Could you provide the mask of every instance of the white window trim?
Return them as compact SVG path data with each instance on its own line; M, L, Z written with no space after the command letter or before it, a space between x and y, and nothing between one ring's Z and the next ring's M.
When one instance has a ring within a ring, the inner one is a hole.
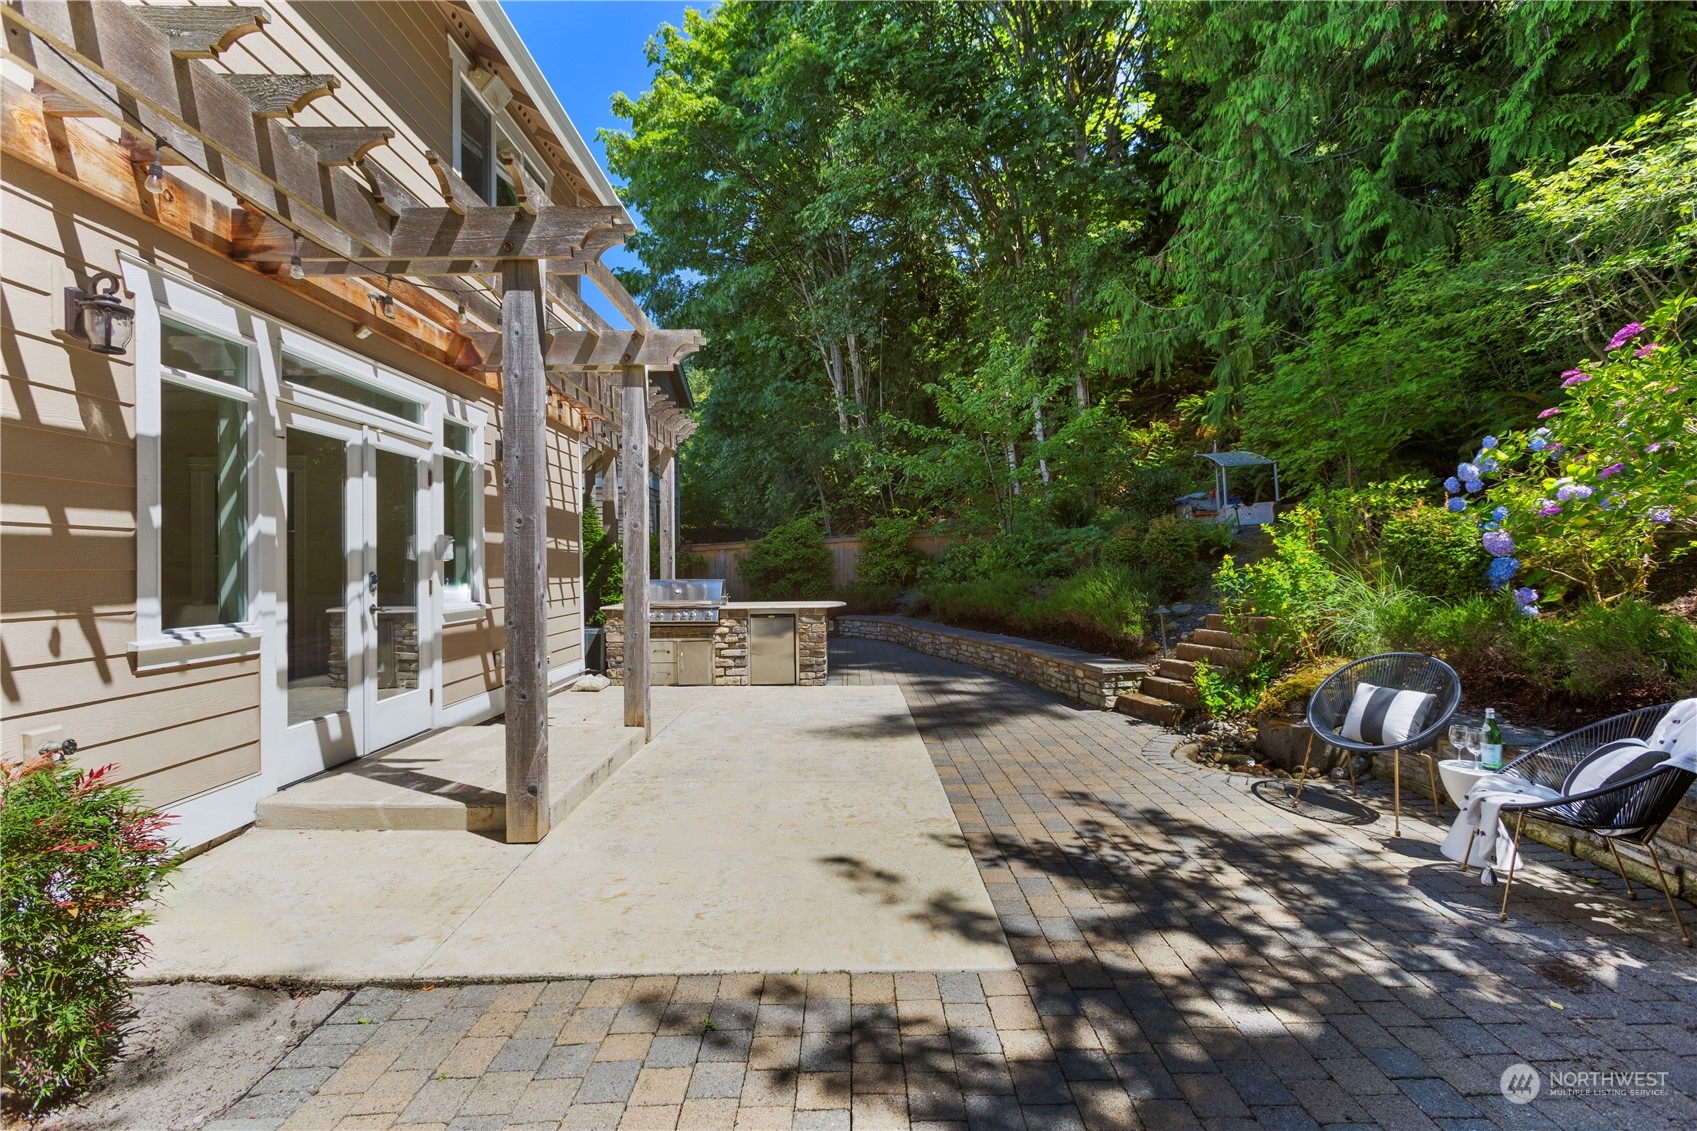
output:
M526 162L532 175L538 176L545 193L551 194L554 176L551 166L506 110L512 94L502 79L493 76L481 90L471 77L474 72L470 60L451 36L446 40L453 71L452 124L452 164L455 172L463 177L461 165L461 139L462 133L460 92L462 88L475 97L490 115L493 127L490 152L492 184L487 189L489 202L493 203L493 179L504 174L498 156L502 143L510 144ZM486 186L471 185L482 195Z
M447 596L445 563L441 563L440 545L435 558L443 568L442 582L443 592L442 615L444 625L461 624L481 619L494 607L488 600L485 572L485 502L488 461L486 452L488 419L487 411L450 396L445 419L467 426L470 431L470 454L453 451L445 445L445 428L437 439L440 464L437 477L443 486L437 529L445 531L445 515L447 480L445 464L449 459L470 463L473 469L473 489L471 493L470 518L472 544L463 551L471 554L470 601L450 601ZM463 550L456 545L456 556Z
M127 647L138 669L205 662L261 651L262 633L254 615L260 594L256 517L262 507L262 477L253 473L260 425L258 389L266 387L272 356L268 324L251 312L220 299L210 291L164 274L126 257L120 261L125 287L133 296L136 329L133 343L137 453L137 560L136 639ZM163 628L162 599L160 438L162 434L162 389L168 383L207 392L246 405L245 437L247 530L244 545L247 618L240 622L173 629ZM161 360L163 320L244 344L248 370L243 388L164 366Z
M430 403L420 401L416 385L359 355L350 353L279 323L279 397L281 401L340 419L357 421L377 431L427 445L433 445L435 431ZM323 392L288 382L282 378L281 355L285 353L322 367L355 384L366 386L420 407L420 421L414 422Z

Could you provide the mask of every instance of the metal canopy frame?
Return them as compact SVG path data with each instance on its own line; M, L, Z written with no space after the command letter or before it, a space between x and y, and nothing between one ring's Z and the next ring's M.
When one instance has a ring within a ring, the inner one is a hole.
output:
M1224 513L1228 506L1229 492L1229 471L1234 468L1262 466L1272 466L1274 503L1275 509L1281 498L1277 461L1253 452L1243 451L1197 453L1198 458L1202 458L1213 465L1215 483L1215 496L1219 513Z

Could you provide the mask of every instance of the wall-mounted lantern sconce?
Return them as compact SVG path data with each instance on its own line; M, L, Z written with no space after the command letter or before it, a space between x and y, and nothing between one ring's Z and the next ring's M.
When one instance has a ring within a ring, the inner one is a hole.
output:
M65 289L65 324L68 335L86 342L92 351L103 354L118 355L124 353L133 338L135 311L119 302L118 295L121 284L115 275L103 272L94 274L88 293L73 287Z

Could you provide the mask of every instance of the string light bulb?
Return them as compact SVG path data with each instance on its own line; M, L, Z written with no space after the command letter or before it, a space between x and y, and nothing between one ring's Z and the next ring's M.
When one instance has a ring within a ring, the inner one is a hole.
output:
M297 232L294 237L294 246L290 258L288 272L291 279L300 280L304 278L305 273L300 254L300 237Z
M164 191L164 183L162 163L160 156L160 150L164 143L161 139L156 138L153 153L144 183L145 190L151 195L158 196Z
M472 323L468 315L465 301L462 295L457 302L458 329L461 334L468 334L472 328Z
M384 316L393 319L395 315L395 308L392 293L392 276L385 276L385 292L382 297L380 306Z

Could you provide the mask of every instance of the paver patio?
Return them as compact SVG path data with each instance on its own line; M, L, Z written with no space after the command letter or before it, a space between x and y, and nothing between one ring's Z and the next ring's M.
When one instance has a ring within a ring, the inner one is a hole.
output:
M1018 961L1018 970L977 973L660 976L358 992L213 1127L936 1128L1560 1127L1566 1130L1697 1126L1697 964L1651 902L1626 903L1617 878L1537 847L1508 925L1496 920L1496 895L1437 856L1441 827L1416 816L1391 840L1387 791L1368 791L1381 819L1356 827L1290 815L1258 799L1250 784L1174 760L1175 737L1115 715L1078 708L1020 684L872 641L834 642L832 664L843 683L898 683L926 742ZM1553 1096L1550 1071L1666 1073L1666 1095ZM1544 1072L1544 1094L1521 1106L1500 1092L1503 1070L1523 1060ZM845 867L838 880L877 892L882 876Z

